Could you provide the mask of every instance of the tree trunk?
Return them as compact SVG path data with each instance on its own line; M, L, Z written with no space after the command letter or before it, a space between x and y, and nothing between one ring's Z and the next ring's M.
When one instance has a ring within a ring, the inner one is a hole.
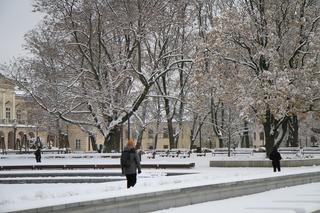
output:
M105 138L105 142L104 143L105 147L103 151L106 152L111 152L112 150L120 152L120 149L121 129L120 127L115 127L114 129L110 131L109 137Z
M275 146L278 147L279 147L285 136L287 132L289 119L288 117L285 117L282 122L281 127L282 125L282 129L281 134L279 140L277 140Z
M299 145L298 139L298 135L299 125L297 115L291 115L289 119L289 133L288 142L288 146L294 147L298 147Z
M145 130L145 126L144 126L146 118L146 115L148 103L149 102L145 101L142 108L142 114L141 118L143 122L144 123L140 125L138 130L138 134L136 146L136 149L141 149L142 142L143 136Z
M210 113L208 113L208 114L204 116L201 119L201 116L195 115L194 118L193 125L191 130L191 134L190 136L191 140L190 147L193 147L195 141L198 135L201 131L201 129L207 117ZM196 127L195 129L196 125L197 119L199 123L197 129ZM199 142L201 143L201 141ZM201 144L199 145L201 146Z
M97 148L96 139L94 135L89 135L89 139L91 143L92 149L95 151L97 151Z
M288 123L289 119L287 116L283 117L280 121L276 120L268 108L266 111L266 113L265 122L263 123L265 135L266 145L265 143L266 149L266 153L268 157L271 151L274 146L280 146L280 145L283 140L286 133ZM281 125L282 129L280 136L278 129ZM277 141L275 140L278 138L279 138Z
M176 148L175 145L174 141L174 137L173 134L174 136L174 131L173 126L172 119L167 119L168 130L169 142L170 149L175 148Z
M182 71L184 67L184 63L183 62L181 66L180 77L180 88L181 92L180 96L181 100L179 107L177 121L178 124L176 128L177 128L177 131L175 132L174 139L174 145L177 149L178 147L179 137L181 133L182 127L183 118L184 112L184 99L185 101L184 92L184 78L183 71Z
M173 130L172 117L170 114L170 103L168 98L164 97L165 110L167 123L168 132L169 142L169 147L170 149L175 148L174 143L174 138L173 134L174 134ZM162 78L163 89L163 93L167 95L168 95L167 90L166 83L166 79L164 75Z
M193 137L194 133L192 132L194 132L192 128L190 134L190 149L193 149L194 147L194 142Z
M223 147L222 131L220 129L221 126L223 129L223 123L224 119L220 119L222 120L222 123L220 127L219 128L218 119L218 115L217 110L219 109L215 109L213 97L212 93L212 89L211 91L210 106L211 121L213 129L213 130L217 136L219 141L219 147ZM225 114L223 113L222 113L223 115Z
M194 134L196 126L196 122L198 117L195 113L193 116L193 121L192 126L190 132L190 149L193 149L195 139Z
M267 109L266 112L265 122L263 123L265 136L265 142L266 154L268 157L275 143L275 137L274 132L272 132L274 122L274 118L269 109Z
M160 101L161 100L157 99L157 112L156 127L156 132L154 140L154 149L157 149L158 140L159 130L160 125L161 121L161 110Z
M221 115L221 124L220 129L223 130L224 128L224 107L222 102ZM219 147L223 147L224 146L224 142L222 136L222 134L219 138Z

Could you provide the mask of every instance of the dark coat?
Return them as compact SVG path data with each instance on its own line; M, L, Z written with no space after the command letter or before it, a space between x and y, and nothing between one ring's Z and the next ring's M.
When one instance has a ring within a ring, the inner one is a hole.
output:
M41 155L41 150L39 149L37 149L34 153L36 157L40 157Z
M277 149L273 149L270 153L269 158L271 159L269 160L276 161L280 161L282 159L281 155L278 151Z
M135 149L129 149L126 147L125 147L123 152L122 153L120 161L121 164L122 174L126 175L129 174L136 174L138 169L139 174L141 172L141 168L139 155ZM127 159L129 162L129 166L127 167L125 166ZM129 159L126 158L129 157Z

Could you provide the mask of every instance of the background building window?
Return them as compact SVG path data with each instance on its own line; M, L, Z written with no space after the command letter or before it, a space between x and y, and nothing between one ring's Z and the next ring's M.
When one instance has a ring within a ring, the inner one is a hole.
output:
M6 107L6 119L9 120L11 119L11 109L8 107Z
M81 148L81 143L80 139L76 139L76 150L80 150Z
M254 140L256 140L256 132L254 132Z
M16 115L16 119L19 121L21 121L21 117L22 119L21 114L21 109L17 109Z
M260 140L263 141L264 141L264 133L262 132L260 132Z

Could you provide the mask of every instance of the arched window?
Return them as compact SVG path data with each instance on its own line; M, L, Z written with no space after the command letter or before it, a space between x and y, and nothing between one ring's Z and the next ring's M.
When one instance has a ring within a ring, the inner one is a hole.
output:
M6 119L9 120L11 119L11 108L10 107L6 107Z
M16 119L19 121L21 121L22 117L21 116L22 112L21 109L17 109L16 112Z
M260 132L260 140L263 141L264 141L264 132Z
M80 139L76 139L76 150L80 150L81 148L81 143Z

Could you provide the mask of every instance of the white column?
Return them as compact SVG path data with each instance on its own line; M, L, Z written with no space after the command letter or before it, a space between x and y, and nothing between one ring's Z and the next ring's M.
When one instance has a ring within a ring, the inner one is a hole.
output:
M15 100L15 93L13 90L12 95L12 116L11 116L13 120L16 119L16 115Z
M2 111L3 109L2 114L2 119L5 119L5 115L6 111L5 106L5 92L2 92Z

